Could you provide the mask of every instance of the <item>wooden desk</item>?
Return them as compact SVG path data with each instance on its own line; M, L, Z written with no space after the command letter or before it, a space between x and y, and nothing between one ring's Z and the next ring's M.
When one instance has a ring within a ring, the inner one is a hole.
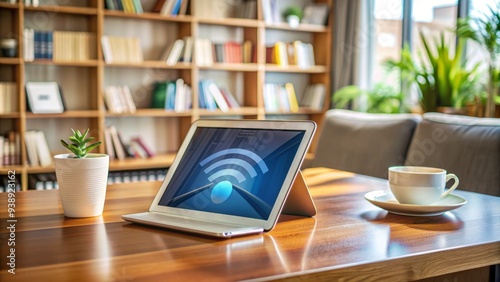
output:
M500 198L461 191L455 192L468 200L467 205L437 217L412 217L393 215L372 205L363 198L364 193L378 189L387 189L387 181L326 169L312 169L304 172L304 176L309 185L318 209L318 215L314 218L282 216L276 227L270 233L226 240L216 239L127 223L120 219L121 214L145 211L159 187L159 182L149 183L114 185L108 188L104 214L100 217L80 219L64 218L57 191L29 191L16 194L16 216L15 245L16 275L7 273L7 238L11 236L6 226L7 194L0 195L1 213L1 266L0 281L153 281L260 280L294 278L334 281L342 278L362 281L415 280L478 268L482 274L473 273L474 281L488 278L488 265L500 264Z

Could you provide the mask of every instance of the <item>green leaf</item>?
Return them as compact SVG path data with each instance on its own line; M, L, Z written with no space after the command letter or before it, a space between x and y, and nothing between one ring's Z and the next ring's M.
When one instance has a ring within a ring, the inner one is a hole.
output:
M71 129L74 135L67 137L73 143L69 144L65 140L60 140L62 145L76 156L79 158L84 158L89 152L97 147L103 143L99 141L87 146L86 144L90 142L96 138L87 136L89 132L89 128L83 134L78 130Z
M98 142L97 142L88 146L83 150L87 153L94 149L103 143L100 141Z

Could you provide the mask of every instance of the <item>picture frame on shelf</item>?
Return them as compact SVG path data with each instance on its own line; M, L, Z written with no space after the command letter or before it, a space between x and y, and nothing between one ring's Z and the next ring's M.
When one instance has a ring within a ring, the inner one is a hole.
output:
M61 93L60 88L57 82L26 82L26 94L29 108L32 113L37 114L46 114L63 113L65 109Z
M329 8L328 4L324 3L310 3L312 4L307 4L304 8L302 23L315 25L319 25L323 26L327 25L328 14L329 12Z

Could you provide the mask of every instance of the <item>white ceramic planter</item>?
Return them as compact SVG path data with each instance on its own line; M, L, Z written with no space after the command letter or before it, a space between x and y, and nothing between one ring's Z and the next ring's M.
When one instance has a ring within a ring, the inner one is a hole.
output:
M81 159L73 157L71 154L62 154L54 156L56 175L59 187L60 196L65 216L70 217L90 217L102 215L105 199L109 166L109 156L104 154L88 154L86 158Z
M300 18L298 16L294 15L290 15L286 17L286 19L288 23L291 28L297 28L300 24Z

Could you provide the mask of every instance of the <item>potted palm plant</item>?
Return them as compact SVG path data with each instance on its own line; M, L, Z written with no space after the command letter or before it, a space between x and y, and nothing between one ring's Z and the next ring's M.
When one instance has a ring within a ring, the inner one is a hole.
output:
M500 80L498 77L500 69L497 65L500 53L500 1L497 3L495 8L489 7L489 11L476 18L470 17L457 20L456 33L459 37L471 40L479 44L482 48L486 50L488 54L488 92L486 104L486 109L485 113L487 117L493 117L495 114L495 106L499 101Z
M400 60L389 60L385 63L391 68L395 68L400 70L403 79L408 85L417 84L420 94L420 106L424 112L431 112L446 108L458 109L462 110L466 105L468 101L473 100L476 92L474 89L478 84L479 73L479 62L472 67L468 67L467 60L462 59L464 44L464 40L459 40L455 52L451 50L450 45L446 41L443 33L440 34L439 38L431 38L430 42L421 31L420 36L424 49L420 54L416 63L408 46L403 47Z
M69 143L61 139L61 144L73 154L59 154L54 157L55 163L56 176L59 187L60 196L65 216L70 217L88 217L101 215L103 211L105 198L109 165L109 155L88 153L103 143L100 141L89 144L95 137L88 137L89 128L83 134L78 130L72 130L73 135L69 137Z
M368 90L361 89L359 86L353 85L346 86L333 93L332 98L336 108L346 108L348 104L352 104L357 100L362 100L366 101L366 107L354 107L353 110L358 111L362 111L370 113L389 113L387 114L408 112L408 109L404 106L403 99L404 98L402 93L395 90L392 86L380 83L377 83L372 89Z

